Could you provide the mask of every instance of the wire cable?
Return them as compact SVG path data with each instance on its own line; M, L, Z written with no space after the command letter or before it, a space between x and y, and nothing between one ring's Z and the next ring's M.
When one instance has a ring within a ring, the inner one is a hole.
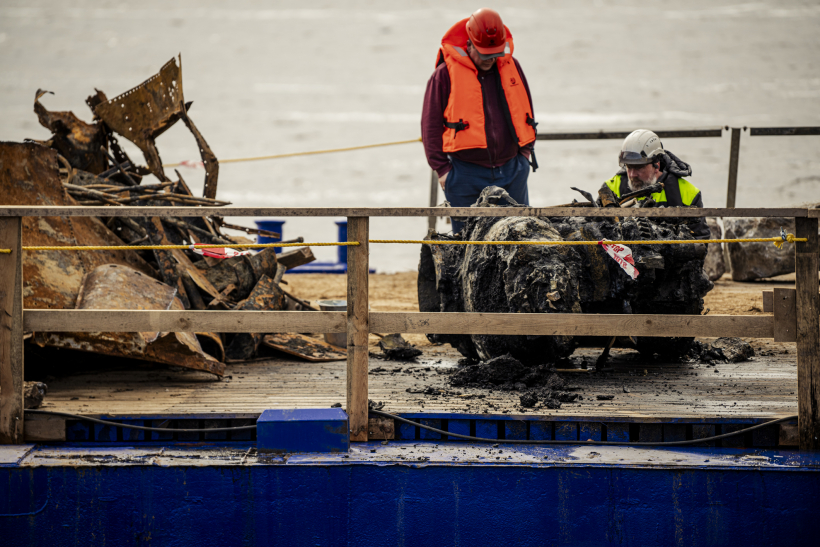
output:
M763 427L797 419L799 416L791 416L777 419L736 431L720 435L684 441L650 442L611 441L553 440L527 440L505 439L493 439L476 437L449 432L412 421L390 413L370 409L369 413L379 416L392 418L398 421L412 425L450 437L479 442L490 442L500 444L545 444L568 445L596 445L660 447L667 446L683 446L714 441L746 433Z
M90 417L63 412L38 410L25 410L26 414L30 413L44 415L62 416L111 426L147 431L164 432L180 432L187 433L202 432L206 433L249 430L256 429L257 425L240 426L221 428L191 429L177 429L140 426L99 419Z
M798 416L790 416L773 420L743 429L715 436L683 441L651 442L559 440L536 440L494 439L477 437L453 433L418 423L400 416L381 411L371 409L368 413L389 418L450 437L479 442L488 442L500 444L524 444L591 445L634 446L683 446L715 441L739 435L768 426L798 419ZM257 425L240 426L221 428L191 429L177 429L150 427L127 424L63 412L38 410L26 410L25 412L34 414L60 416L118 427L148 431L165 432L181 432L185 433L202 432L207 433L256 429Z

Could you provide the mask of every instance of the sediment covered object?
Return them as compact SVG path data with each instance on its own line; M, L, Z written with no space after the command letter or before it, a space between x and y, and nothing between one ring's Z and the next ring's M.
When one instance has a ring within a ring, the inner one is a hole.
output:
M504 246L482 245L469 246L423 245L419 267L419 311L522 313L697 314L703 310L703 296L714 286L702 270L707 246L694 242L686 245L640 245L631 247L639 274L634 280L599 246ZM521 241L678 239L692 240L690 230L671 224L653 222L649 219L622 218L619 222L611 219L513 217L467 218L465 228L454 237L431 233L427 239L453 239L479 241ZM528 364L548 363L570 355L583 340L570 336L427 335L432 341L450 343L466 356L484 360L508 354ZM666 338L637 338L637 349L652 353L681 353L687 350L690 339ZM475 206L508 206L490 198L497 189L489 187Z

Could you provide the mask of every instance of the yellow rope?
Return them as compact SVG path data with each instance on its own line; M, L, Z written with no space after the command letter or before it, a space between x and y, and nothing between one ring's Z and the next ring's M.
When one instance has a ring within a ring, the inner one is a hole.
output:
M351 151L379 147L413 143L422 141L420 137L414 139L357 146L351 147L321 150L280 154L254 157L226 159L219 160L219 164L223 164L274 159L321 154ZM177 167L183 165L181 163L163 164L162 167Z
M371 243L418 244L441 245L546 245L569 246L593 246L598 245L602 242L596 240L592 241L458 241L436 240L370 240ZM783 242L807 242L807 238L797 238L792 234L788 234L785 241L780 237L764 238L730 239L684 240L633 240L603 241L607 244L636 245L676 244L711 243L739 243L762 242L771 242L781 249Z
M522 245L592 246L600 245L601 241L458 241L436 240L369 240L369 243L398 244L459 245L505 245L509 246ZM808 238L798 238L791 234L787 234L785 242L782 237L762 238L736 239L678 240L631 240L605 241L606 244L637 245L712 243L735 243L770 242L781 248L783 243L808 242ZM22 246L24 251L39 251L62 250L66 251L95 250L170 250L177 249L184 250L191 249L192 245L123 245L119 246ZM193 247L204 249L229 247L234 248L252 248L324 246L359 246L360 242L322 242L318 243L276 243L232 244L228 245L220 244L197 244ZM0 254L11 254L11 249L0 249Z

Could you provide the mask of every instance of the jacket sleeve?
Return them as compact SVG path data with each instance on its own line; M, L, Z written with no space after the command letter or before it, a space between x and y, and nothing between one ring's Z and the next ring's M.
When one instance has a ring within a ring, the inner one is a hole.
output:
M687 223L695 238L700 239L709 239L711 233L704 217L698 218L690 218ZM703 208L702 194L699 191L693 200L690 206L691 207Z
M525 75L522 68L517 59L512 57L521 78L528 96L532 118L538 121L534 111L531 92ZM531 153L534 149L534 142L521 147L521 153L525 155L530 160Z
M450 96L450 79L446 66L443 62L436 69L428 82L425 94L422 113L421 126L422 140L428 162L431 168L436 171L440 178L451 170L451 164L443 149L444 113Z

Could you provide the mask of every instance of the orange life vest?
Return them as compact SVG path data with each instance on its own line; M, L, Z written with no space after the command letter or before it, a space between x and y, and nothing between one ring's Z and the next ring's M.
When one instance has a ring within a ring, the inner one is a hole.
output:
M482 90L477 76L478 71L465 49L468 39L466 28L467 18L453 25L443 38L436 65L446 63L450 79L451 89L447 106L444 113L446 130L443 135L443 152L450 153L462 150L487 147ZM496 64L519 146L523 146L534 141L536 137L535 122L533 118L528 95L522 79L512 58L513 48L513 38L509 29L505 26L507 34L507 48L504 56L496 59Z

